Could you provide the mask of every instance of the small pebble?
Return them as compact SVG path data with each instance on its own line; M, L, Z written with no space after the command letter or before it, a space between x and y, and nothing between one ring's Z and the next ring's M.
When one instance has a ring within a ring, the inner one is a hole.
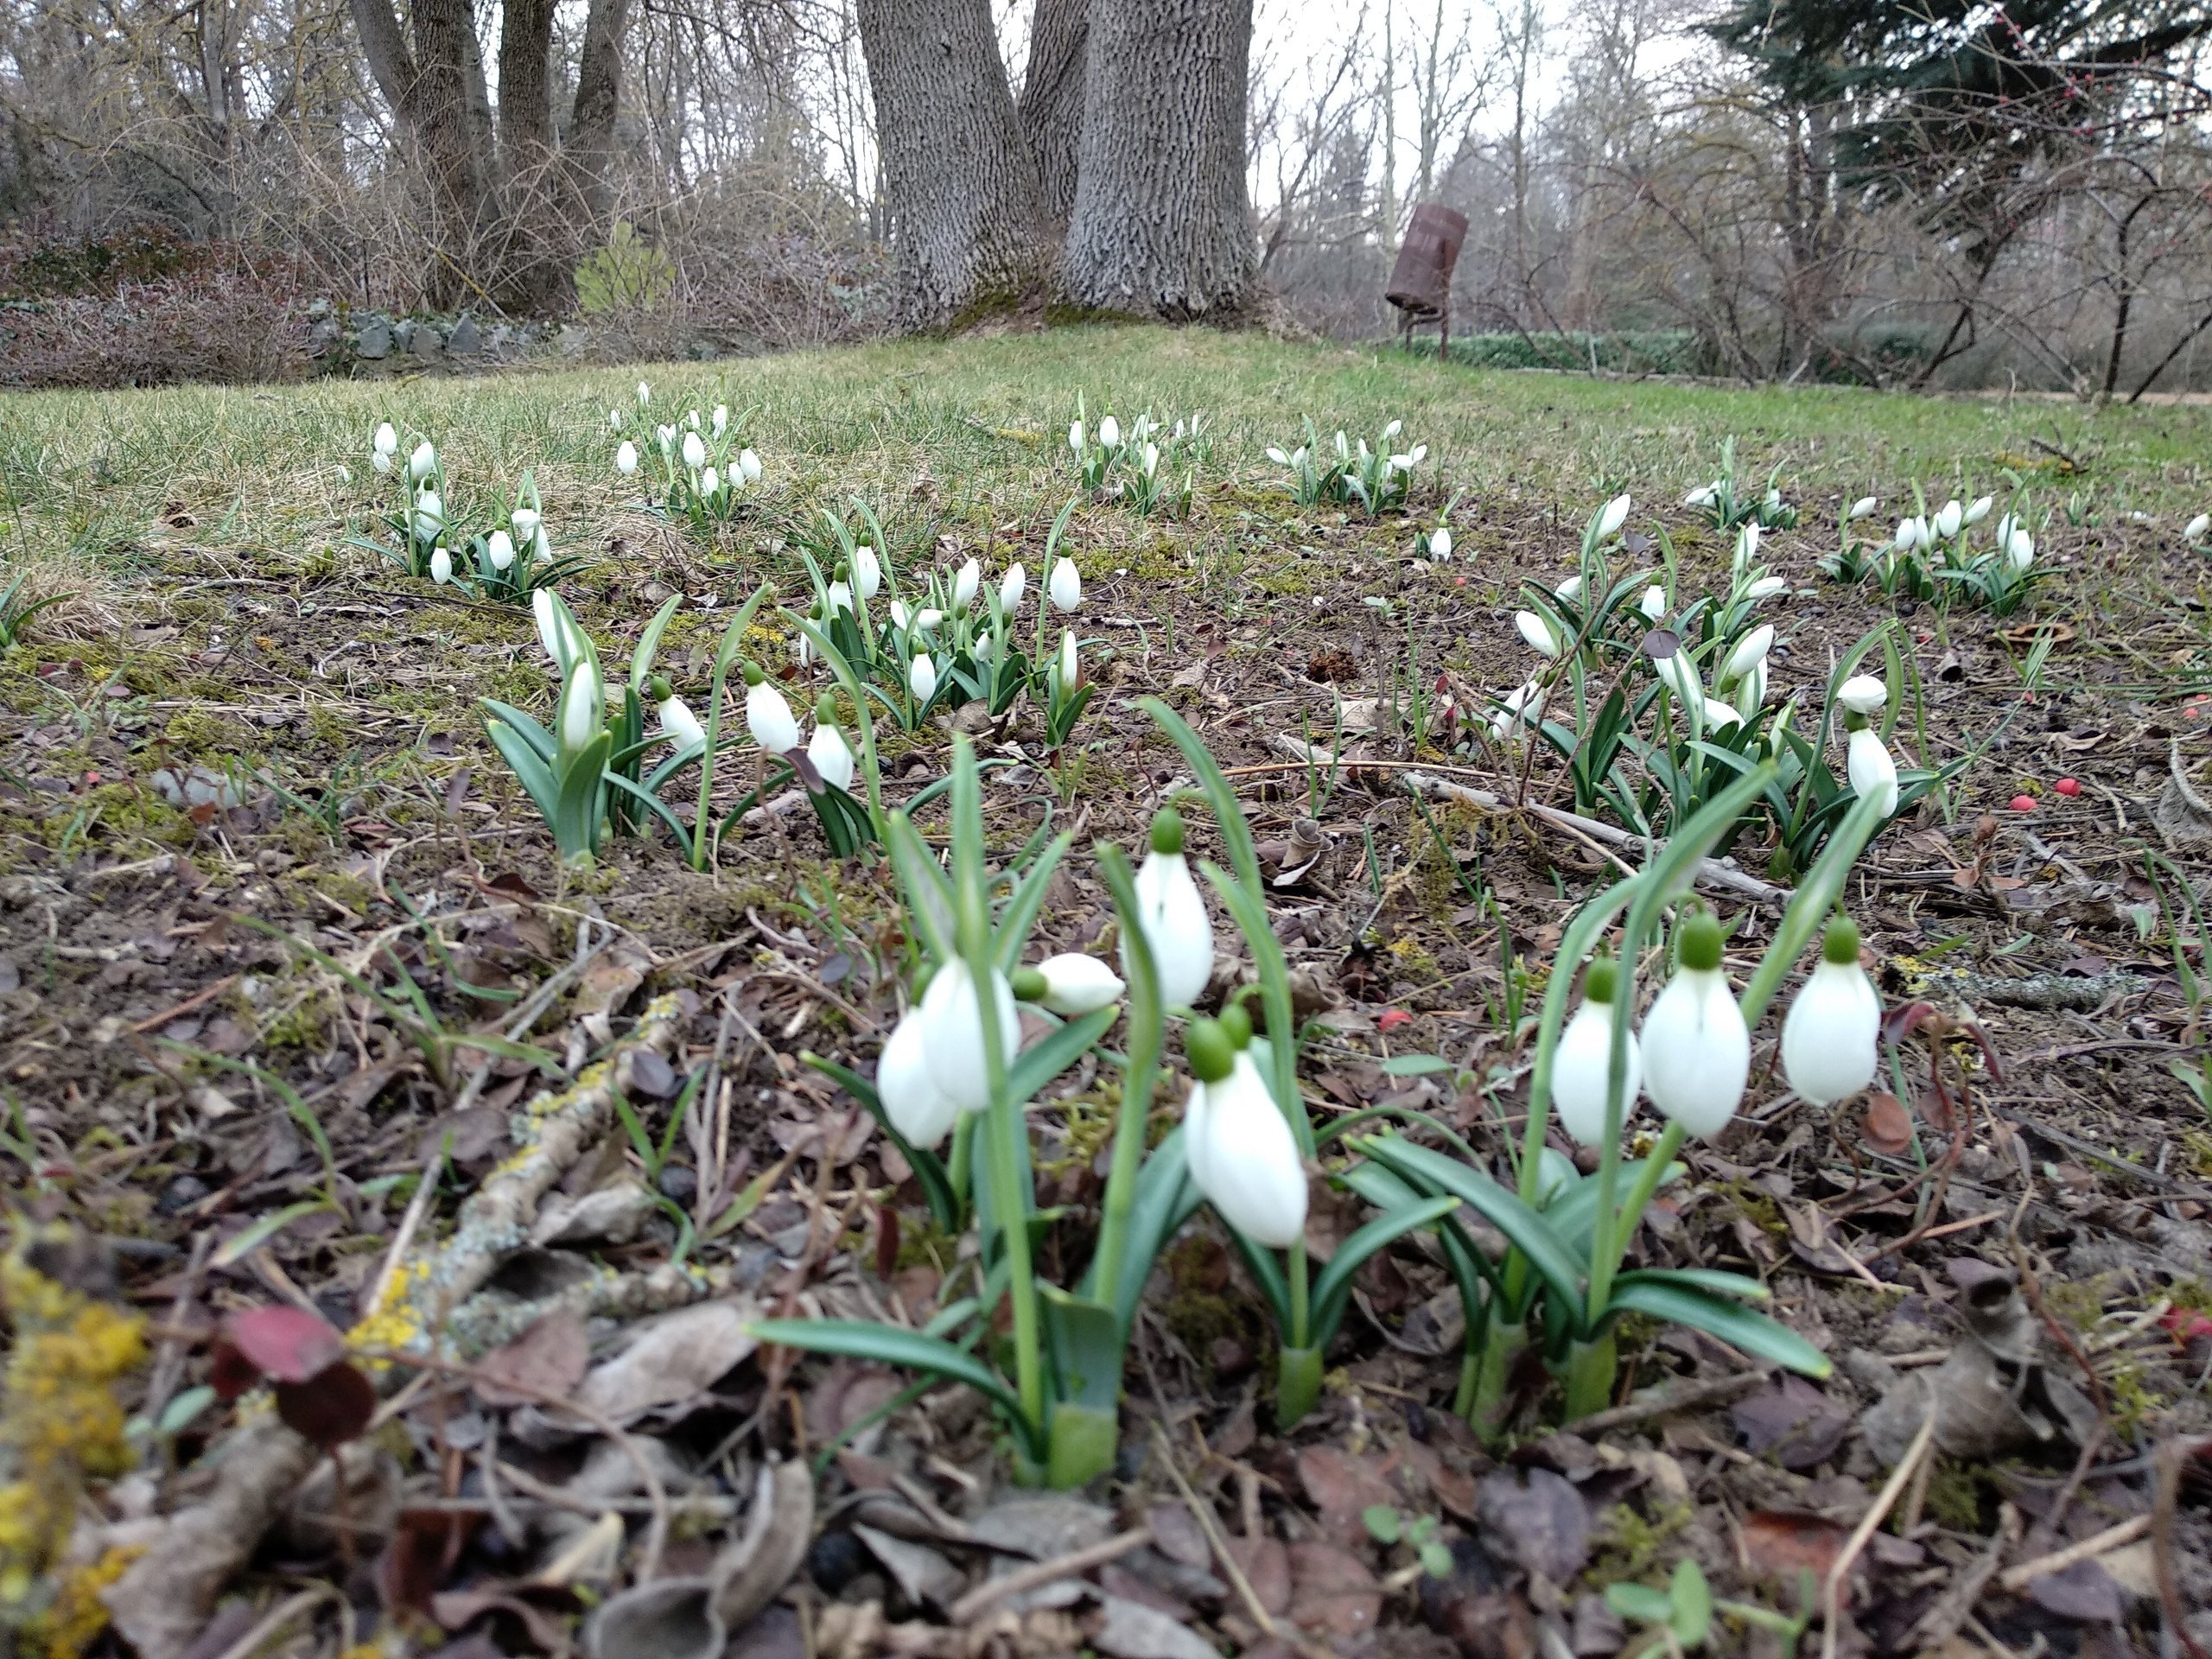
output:
M664 1167L659 1173L658 1185L662 1194L679 1205L688 1205L696 1197L697 1178L695 1171L687 1166L671 1164Z

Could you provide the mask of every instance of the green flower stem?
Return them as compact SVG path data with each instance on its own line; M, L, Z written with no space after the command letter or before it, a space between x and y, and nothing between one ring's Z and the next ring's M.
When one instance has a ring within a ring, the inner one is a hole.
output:
M1720 791L1683 825L1648 863L1626 922L1613 1004L1608 1074L1606 1135L1602 1146L1590 1272L1584 1312L1584 1330L1597 1330L1609 1306L1612 1282L1635 1220L1616 1213L1622 1120L1627 1103L1621 1099L1627 1066L1627 1045L1635 1007L1637 961L1662 909L1688 887L1696 863L1717 838L1768 785L1777 772L1771 760ZM1608 1372L1602 1393L1610 1393L1610 1344L1593 1344L1587 1362L1579 1355L1575 1364L1605 1364Z
M1007 1096L1006 1065L994 980L997 971L992 950L983 869L983 841L979 782L972 745L964 734L955 735L952 801L955 919L959 953L969 973L977 1002L989 1103L982 1115L985 1172L1003 1243L1014 1338L1017 1391L1032 1439L1042 1441L1046 1431L1039 1318L1027 1224L1027 1198L1020 1179L1020 1138L1027 1133L1021 1103Z
M1138 919L1140 909L1128 858L1119 847L1102 842L1096 849L1096 865L1116 902L1128 983L1126 1007L1128 1030L1122 1092L1096 1255L1098 1268L1096 1300L1110 1307L1116 1305L1139 1171L1143 1160L1151 1102L1163 1046L1164 1018L1154 955Z

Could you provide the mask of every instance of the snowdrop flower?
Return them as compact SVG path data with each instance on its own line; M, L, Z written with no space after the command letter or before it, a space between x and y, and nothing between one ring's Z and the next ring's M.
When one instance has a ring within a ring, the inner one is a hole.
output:
M670 424L663 424L656 427L656 436L658 447L664 456L669 455L674 448L677 435L677 428Z
M1717 485L1707 485L1692 490L1682 498L1682 505L1694 509L1702 509L1711 506L1717 499Z
M924 1023L919 1009L910 1009L897 1023L880 1055L875 1081L878 1096L893 1128L910 1143L922 1148L933 1148L944 1140L957 1121L958 1107L938 1088L927 1065L923 1038Z
M1968 527L1977 524L1985 519L1993 506L1993 496L1985 495L1975 499L1965 511L1962 523Z
M1745 591L1745 597L1747 601L1756 602L1785 591L1788 587L1787 578L1777 575L1770 575L1753 582Z
M1035 975L1041 987L1033 999L1046 1008L1065 1018L1078 1018L1114 1004L1125 990L1124 981L1100 959L1084 952L1056 954L1026 972Z
M1110 414L1103 418L1098 428L1098 435L1101 444L1107 448L1117 448L1121 442L1121 429L1117 419Z
M1936 516L1935 529L1939 537L1947 539L1957 535L1963 524L1963 509L1961 504L1955 498L1947 502Z
M1147 440L1142 448L1142 467L1147 479L1155 474L1160 452L1156 443Z
M980 587L981 571L979 560L972 556L962 565L956 575L953 590L953 603L956 607L964 609L973 603Z
M1522 610L1516 613L1514 619L1516 627L1529 647L1548 659L1555 659L1560 655L1562 645L1548 621L1535 611Z
M637 385L635 391L637 404L641 410L648 406L650 402L650 388L646 382L641 380Z
M434 446L427 440L420 442L410 456L408 465L408 476L411 481L418 482L429 476L437 468L437 457Z
M757 664L748 661L743 664L743 676L747 683L746 719L749 732L763 754L782 756L799 747L798 727L789 704L779 690L766 683L766 677Z
M981 999L967 963L957 957L939 969L919 1004L923 1022L923 1051L932 1082L959 1111L981 1111L990 1104ZM995 968L989 973L989 993L994 999L1002 1068L1013 1063L1020 1045L1018 1007L1007 977Z
M704 465L707 458L707 450L703 441L696 430L684 433L682 442L682 457L686 468L696 473Z
M2212 514L2199 513L2187 523L2182 532L2184 543L2193 544L2204 539L2209 532L2212 532Z
M1440 562L1448 562L1452 556L1452 537L1447 526L1440 525L1428 537L1428 553L1431 557Z
M1878 677L1872 675L1861 674L1848 677L1838 690L1835 700L1847 709L1862 715L1870 716L1881 713L1886 707L1887 697L1885 683Z
M1064 694L1077 686L1079 676L1077 639L1071 630L1063 630L1058 663L1061 690Z
M1624 493L1611 499L1605 504L1599 526L1599 540L1609 538L1619 531L1629 516L1632 505L1630 495Z
M846 580L833 580L827 587L826 593L829 613L834 615L842 611L849 613L853 608L853 598L850 588Z
M588 654L578 654L570 669L556 712L557 739L563 759L575 757L601 733L604 721L604 692L598 671Z
M1416 444L1409 452L1392 454L1388 459L1388 464L1392 469L1408 473L1422 462L1427 454L1426 444Z
M486 556L493 569L504 572L512 567L515 560L516 553L512 540L505 530L493 530L486 539Z
M709 465L701 473L700 489L703 496L712 498L720 493L721 481L716 469Z
M1738 572L1747 571L1756 555L1762 532L1757 521L1749 521L1739 528L1732 555L1732 569Z
M1708 696L1702 699L1703 721L1707 729L1715 731L1741 723L1741 718L1736 708L1729 703Z
M1078 569L1071 557L1063 555L1056 561L1049 579L1048 591L1052 604L1062 613L1072 613L1079 607L1082 596L1082 585Z
M1780 1046L1785 1075L1793 1091L1814 1105L1831 1104L1866 1088L1875 1075L1882 1001L1859 965L1859 931L1847 918L1837 917L1825 932L1821 960L1792 1003L1784 1021Z
M388 421L380 423L376 429L372 439L372 454L384 458L388 462L396 455L398 446L398 438L393 424Z
M755 451L747 447L741 451L736 471L748 485L758 481L762 474L762 462Z
M683 424L689 429L696 433L701 428L701 420L697 410L688 410L683 419Z
M618 474L626 477L636 474L639 465L639 453L634 442L626 439L618 448L614 463Z
M440 545L432 554L429 569L433 582L441 585L448 584L453 581L454 569L452 556L447 549Z
M620 408L610 408L608 414L608 423L611 430L620 431L623 424L623 414Z
M536 509L524 505L518 505L511 512L510 520L514 539L518 546L534 541L542 524L542 514Z
M2025 528L2017 528L2012 531L2009 538L2001 544L2011 569L2015 575L2024 573L2033 563L2036 550L2032 537Z
M1872 495L1859 499L1851 505L1846 514L1847 520L1855 521L1872 514L1878 508L1878 499Z
M1618 968L1609 958L1599 957L1585 973L1585 1000L1561 1033L1554 1054L1552 1088L1553 1107L1561 1124L1580 1144L1602 1146L1606 1140L1607 1091L1611 1067L1612 1007L1618 984ZM1617 1098L1618 1122L1624 1123L1641 1086L1641 1052L1636 1033L1631 1030L1627 1036L1625 1075Z
M944 613L940 610L931 608L918 611L913 617L913 627L917 632L934 632L943 622Z
M1742 1014L1721 970L1722 939L1719 925L1710 912L1700 910L1681 925L1679 947L1680 968L1649 1009L1641 1031L1644 1090L1658 1109L1690 1135L1708 1139L1719 1134L1734 1116L1748 1079L1751 1040Z
M1138 904L1138 921L1153 956L1163 1005L1168 1008L1190 1007L1205 990L1212 971L1213 933L1206 907L1184 855L1184 823L1178 813L1167 808L1155 817L1150 832L1150 849L1133 883ZM1122 968L1128 972L1125 944Z
M380 474L388 474L392 471L394 464L392 457L381 452L372 452L371 463L374 471Z
M657 705L661 735L672 741L674 753L680 753L696 744L703 747L707 737L704 728L687 703L676 695L670 682L664 676L654 675L649 683L649 690Z
M850 793L855 773L855 760L851 750L835 722L835 704L826 696L817 705L817 724L807 745L807 755L825 783L842 792Z
M880 590L881 583L881 566L874 544L863 543L855 548L852 561L852 584L863 601L872 601Z
M1083 454L1085 448L1084 423L1079 419L1071 423L1068 436L1068 443L1071 451L1080 458Z
M1880 810L1885 816L1896 812L1899 794L1899 785L1895 761L1880 734L1869 726L1860 725L1848 732L1847 768L1848 779L1859 797L1878 798L1882 803Z
M1195 1079L1184 1122L1185 1159L1193 1181L1224 1222L1246 1239L1268 1249L1290 1249L1302 1242L1308 1199L1307 1179L1294 1136L1247 1049L1237 1049L1220 1021L1195 1021L1185 1038L1185 1050Z
M927 652L915 653L910 666L908 678L910 692L918 702L925 703L932 697L938 686L938 676L933 659Z
M1756 715L1764 702L1767 682L1766 664L1763 660L1753 665L1738 681L1733 703L1734 712L1747 722Z
M1554 597L1569 605L1580 603L1584 591L1584 579L1579 573L1554 588Z
M556 664L567 661L565 630L558 598L550 588L541 588L533 591L531 597L534 620L542 647Z
M441 537L445 524L442 499L435 491L425 489L418 493L416 502L414 527L416 538L424 543L435 542Z
M1015 563L1007 569L1001 582L1000 595L1001 608L1010 613L1018 607L1026 590L1026 569L1020 563Z
M722 436L728 428L728 412L727 406L718 404L713 409L710 423L710 429L713 436L718 439Z
M1646 619L1656 623L1665 617L1667 610L1667 600L1664 588L1657 584L1647 588L1641 600L1639 607L1642 613Z
M1686 707L1701 703L1704 696L1702 681L1696 665L1687 650L1679 647L1670 655L1654 663L1655 674L1679 702Z
M1503 741L1525 728L1533 729L1541 720L1546 696L1536 680L1532 680L1503 696L1502 707L1492 715L1490 728L1493 741Z
M889 607L891 620L895 629L904 632L910 626L910 612L902 601L893 600Z
M1738 680L1751 671L1753 667L1764 663L1773 644L1776 630L1772 624L1764 624L1745 637L1730 653L1719 677L1723 683Z
M1894 545L1900 550L1910 551L1929 543L1931 539L1929 527L1923 518L1916 516L1899 520L1893 539Z

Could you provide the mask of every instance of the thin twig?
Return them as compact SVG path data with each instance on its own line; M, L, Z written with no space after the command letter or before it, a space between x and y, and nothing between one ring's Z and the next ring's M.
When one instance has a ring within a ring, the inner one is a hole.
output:
M2185 1460L2200 1453L2212 1441L2202 1439L2176 1439L2159 1446L2156 1458L2157 1476L2152 1514L2154 1567L2162 1606L2168 1626L2194 1659L2212 1659L2188 1628L2174 1565L2174 1532L2181 1469Z
M2004 1571L1998 1580L2003 1589L2018 1592L2035 1579L2066 1569L2083 1560L2094 1559L2146 1536L2152 1529L2152 1516L2146 1515L2133 1517L2068 1547Z
M988 1580L957 1599L948 1611L949 1621L955 1625L965 1624L1001 1600L1063 1578L1072 1577L1113 1560L1151 1542L1154 1535L1149 1527L1141 1527L1050 1560L1039 1562L1003 1577Z
M1925 1421L1885 1484L1847 1540L1829 1573L1823 1598L1823 1624L1822 1659L1834 1659L1840 1619L1840 1590L1852 1568L1878 1527L1897 1502L1917 1466L1932 1445L1938 1414L1936 1404L1931 1402Z
M1230 1551L1213 1516L1200 1501L1181 1471L1162 1426L1155 1420L1151 1427L1160 1457L1186 1508L1205 1535L1215 1557L1252 1620L1266 1638L1281 1640L1281 1631L1259 1599L1255 1590Z

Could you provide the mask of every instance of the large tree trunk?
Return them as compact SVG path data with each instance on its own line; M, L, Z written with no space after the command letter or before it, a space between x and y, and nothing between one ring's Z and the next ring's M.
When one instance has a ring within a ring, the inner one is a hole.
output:
M1044 219L1036 168L1025 145L986 0L859 0L858 16L876 112L876 134L896 261L896 321L909 330L940 327L988 307L1020 299L1036 284L1043 264Z
M1022 131L1039 172L1044 210L1055 225L1065 227L1071 215L1077 189L1079 150L1084 116L1089 0L1038 0L1032 24L1029 56L1018 109Z
M1087 88L1077 186L1061 268L1066 296L1080 306L1179 320L1224 317L1243 308L1251 294L1255 254L1245 183L1247 75L1252 21L1252 0L1094 0L1089 22Z
M586 19L572 116L569 150L576 172L582 213L599 240L610 227L614 208L613 168L614 130L620 103L623 39L628 0L590 0Z
M487 156L473 110L471 65L480 82L482 67L467 0L416 0L412 50L385 0L352 0L351 8L372 74L401 127L418 145L432 180L432 219L428 238L439 254L425 283L433 305L450 304L464 289L460 275L474 259L478 233L486 217L491 184Z

